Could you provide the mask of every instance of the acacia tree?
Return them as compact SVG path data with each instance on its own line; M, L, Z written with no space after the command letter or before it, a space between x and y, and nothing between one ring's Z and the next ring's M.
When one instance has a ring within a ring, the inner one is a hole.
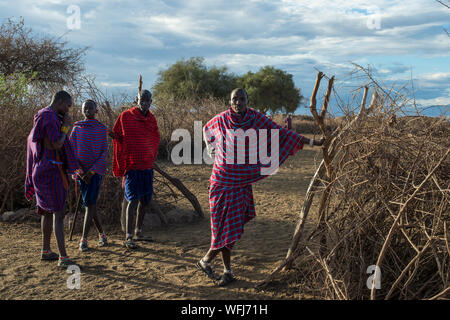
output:
M31 29L26 27L22 18L18 23L10 19L0 26L0 73L6 76L12 75L18 73L29 76L33 75L32 79L33 83L46 86L63 85L68 85L74 82L84 69L82 59L87 48L76 49L72 48L67 48L67 43L59 41L47 36L40 37L32 33Z
M214 66L209 68L204 64L204 58L198 57L194 57L187 60L182 60L178 61L166 69L159 72L157 81L153 87L153 93L156 99L166 97L173 97L177 99L201 99L209 97L220 98L228 98L231 91L236 85L236 77L232 74L228 73L226 67L218 67Z
M270 112L273 114L279 111L290 113L294 112L299 106L304 98L301 94L300 89L295 87L292 75L287 73L281 69L277 69L271 66L265 66L255 73L249 72L242 76L238 82L248 93L250 105L264 113Z

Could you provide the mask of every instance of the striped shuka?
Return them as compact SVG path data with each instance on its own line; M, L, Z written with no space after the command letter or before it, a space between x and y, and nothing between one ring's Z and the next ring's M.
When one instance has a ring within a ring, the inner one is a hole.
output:
M256 110L249 107L243 117L230 108L211 119L203 128L204 138L209 150L214 149L216 153L212 173L210 179L209 197L211 214L211 249L216 250L226 247L231 250L236 242L240 239L244 231L244 225L256 216L252 188L252 184L276 172L277 168L290 156L303 148L300 135L293 131L287 130ZM243 139L239 144L239 137L228 134L231 129L238 133L239 128L244 133L256 132L255 140L249 139L248 144ZM276 155L269 152L278 145L278 164L272 162ZM278 133L278 140L276 135L272 137L272 132ZM275 168L264 171L270 167ZM229 148L231 143L234 148Z
M61 137L61 131L62 121L56 112L48 106L38 111L34 118L34 122L33 127L27 139L27 167L25 185L25 195L28 201L36 196L38 211L57 212L64 209L67 191L64 181L68 181L67 174L73 174L78 168L78 164L74 155L70 142L66 139L61 150L49 150L44 147L44 140L47 139L53 143L58 141Z
M150 111L144 116L138 107L134 107L121 113L113 128L114 138L114 149L113 170L114 176L124 177L128 170L145 170L153 168L153 164L157 156L160 140L160 136L155 116Z
M106 172L106 165L108 148L107 141L107 127L95 119L86 119L88 120L79 121L75 123L69 140L71 144L81 169L85 172L93 171L100 175L104 175Z

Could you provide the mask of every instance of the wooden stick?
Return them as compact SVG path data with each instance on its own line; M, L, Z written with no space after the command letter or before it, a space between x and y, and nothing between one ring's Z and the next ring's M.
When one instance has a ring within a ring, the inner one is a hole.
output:
M428 240L424 247L423 248L408 264L403 270L392 286L388 293L385 297L385 300L388 300L392 294L394 290L406 274L408 270L412 267L421 256L428 248L433 240Z
M300 252L298 251L293 251L289 257L282 261L280 265L273 270L263 281L255 285L255 288L261 288L265 286L273 280L276 274L282 270L286 265L291 263L299 256Z
M75 209L75 211L73 220L70 232L69 241L72 241L73 231L74 233L74 228L76 221L77 216L79 208L79 205L81 197L81 190L80 190L77 201ZM76 181L75 183L77 183Z
M299 217L291 244L290 248L289 248L285 259L288 260L297 247L303 232L305 222L307 218L309 211L311 205L316 191L321 179L325 173L324 161L322 160L312 179L311 179ZM291 269L293 260L289 263L287 263L284 269Z
M365 105L367 97L368 92L368 88L366 85L364 88L363 97L359 113L357 114L360 114L364 112L365 110Z
M328 86L324 101L323 105L321 110L320 117L322 119L322 123L325 118L330 98L333 85L334 81L334 76L332 76L328 83Z
M325 96L323 105L319 116L317 112L316 104L317 104L316 98L318 90L319 89L321 80L324 76L323 72L318 72L314 89L311 97L311 101L310 110L316 122L320 128L325 139L323 146L322 146L324 162L328 177L332 176L331 175L330 167L329 167L331 160L329 156L328 150L330 143L330 135L327 131L324 122L324 120L328 106L332 88L334 80L334 76L329 79L327 91Z
M445 295L450 292L450 286L448 287L441 292L430 298L427 300L435 300Z
M191 193L178 178L175 178L171 176L166 172L159 167L155 162L154 164L154 169L173 184L191 203L193 206L196 212L199 217L204 218L204 214L200 204L194 194Z
M307 246L306 248L311 255L316 259L323 268L325 271L331 283L336 295L337 295L338 299L343 300L348 299L337 285L335 280L330 271L329 268L326 263L320 256L318 258Z
M447 231L447 224L445 220L444 222L444 235L447 251L447 252L450 257L450 248L448 240Z
M319 89L321 80L324 76L325 75L321 72L318 72L315 85L313 89L312 95L311 98L310 110L313 115L313 117L318 119L319 117L318 113L317 115L316 104L316 98L318 90Z

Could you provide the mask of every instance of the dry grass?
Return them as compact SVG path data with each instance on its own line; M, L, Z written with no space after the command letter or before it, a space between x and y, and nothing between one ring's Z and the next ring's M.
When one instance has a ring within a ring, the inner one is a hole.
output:
M0 161L0 212L16 209L25 204L24 190L24 186L26 166L26 141L29 130L28 124L33 123L33 109L20 106L12 106L0 105L0 152L1 156Z

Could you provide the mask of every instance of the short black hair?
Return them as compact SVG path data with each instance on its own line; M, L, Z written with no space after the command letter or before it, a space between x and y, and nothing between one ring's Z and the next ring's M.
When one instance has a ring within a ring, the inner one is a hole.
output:
M230 95L232 96L233 94L234 93L239 91L243 93L245 96L248 102L248 95L245 89L241 88L236 88L234 89L233 89Z
M150 91L146 89L142 89L139 93L139 98L141 98L146 95L149 95L151 99L152 97L152 95Z
M67 92L63 90L56 92L52 97L52 104L61 101L66 101L70 99L72 99L71 95Z
M88 99L84 101L83 104L93 104L97 109L97 104L94 100Z

